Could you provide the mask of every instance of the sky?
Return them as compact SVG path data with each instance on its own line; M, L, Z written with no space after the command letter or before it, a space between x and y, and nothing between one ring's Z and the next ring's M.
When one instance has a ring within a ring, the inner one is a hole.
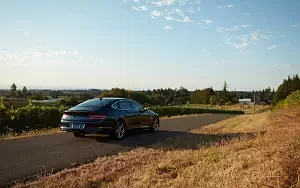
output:
M28 89L39 88L63 89L70 88L90 88L109 89L115 87L130 89L177 88L182 86L191 90L213 87L220 90L226 80L230 90L259 90L267 87L276 88L289 75L300 74L300 0L294 0L137 0L53 0L49 1L27 0L2 0L0 8L0 88L8 89L13 82L17 85L19 89L26 85Z

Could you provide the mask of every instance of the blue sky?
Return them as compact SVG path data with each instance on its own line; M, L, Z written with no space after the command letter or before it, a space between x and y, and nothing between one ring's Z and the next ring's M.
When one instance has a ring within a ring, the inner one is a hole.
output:
M0 88L9 88L10 83L15 82L19 88L25 85L29 88L105 88L120 87L130 89L177 88L183 86L191 90L199 88L212 87L218 90L222 88L225 79L231 90L247 90L260 89L270 86L275 89L288 75L300 74L300 1L296 0L178 0L139 0L63 1L59 0L47 1L24 1L9 0L0 2Z

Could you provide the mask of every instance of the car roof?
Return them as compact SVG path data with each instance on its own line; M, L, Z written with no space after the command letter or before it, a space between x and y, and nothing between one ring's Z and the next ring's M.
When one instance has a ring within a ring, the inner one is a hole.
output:
M111 97L104 97L101 99L108 99L117 100L128 99L126 98Z
M122 100L132 101L135 102L134 100L127 98L111 97L105 97L101 99L110 99L114 101L112 102L116 102Z

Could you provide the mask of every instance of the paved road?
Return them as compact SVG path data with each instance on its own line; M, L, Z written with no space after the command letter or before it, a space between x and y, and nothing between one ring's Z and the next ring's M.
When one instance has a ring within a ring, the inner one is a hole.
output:
M103 135L92 135L85 138L75 138L72 134L64 133L11 140L4 140L0 141L0 187L15 180L20 180L50 171L54 169L55 171L63 168L70 167L72 163L84 163L97 157L115 154L121 151L131 150L136 147L141 146L150 147L157 142L162 141L172 136L183 134L187 131L205 125L213 123L215 121L222 120L234 116L227 114L204 114L206 115L193 116L181 118L163 120L161 121L160 130L156 133L147 133L143 132L137 133L132 133L122 140L118 141Z

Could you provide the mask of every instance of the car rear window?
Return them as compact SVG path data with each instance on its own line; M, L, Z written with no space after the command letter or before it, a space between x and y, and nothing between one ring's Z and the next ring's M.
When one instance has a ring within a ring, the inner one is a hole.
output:
M108 104L109 104L115 100L113 99L106 99L94 98L96 99L91 99L81 103L71 109L72 110L80 110L90 108L99 108L103 107Z

